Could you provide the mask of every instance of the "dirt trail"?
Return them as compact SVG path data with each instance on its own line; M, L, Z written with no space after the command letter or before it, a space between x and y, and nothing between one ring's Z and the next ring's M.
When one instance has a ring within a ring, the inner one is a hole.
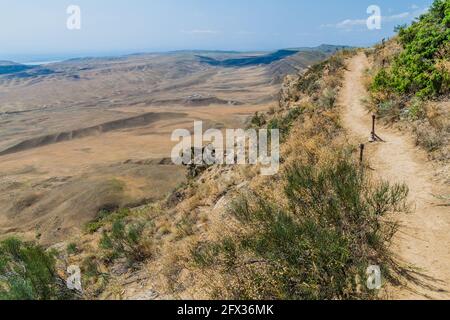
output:
M450 299L450 213L448 207L438 207L439 202L434 195L450 195L449 187L440 185L434 181L433 176L434 171L424 152L416 147L411 137L390 129L381 127L377 129L377 133L386 143L367 144L368 156L375 175L391 182L404 182L410 187L410 200L413 206L412 212L398 217L401 227L394 241L393 250L397 255L402 265L415 268L417 281L408 281L404 287L388 289L389 298L396 299ZM345 77L345 83L340 95L340 105L344 107L343 121L344 125L351 135L356 138L358 143L367 143L371 130L371 116L360 101L367 96L362 80L363 72L369 65L367 58L361 53L349 61L348 68Z

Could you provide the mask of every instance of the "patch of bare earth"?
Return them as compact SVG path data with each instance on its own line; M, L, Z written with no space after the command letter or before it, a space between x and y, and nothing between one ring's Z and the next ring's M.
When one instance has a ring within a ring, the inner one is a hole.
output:
M171 161L167 161L176 142L171 141L171 134L176 129L183 128L192 130L194 121L202 120L206 129L213 127L218 129L225 128L242 127L249 116L257 111L268 109L267 105L218 106L213 105L204 107L186 107L182 106L162 107L130 107L120 110L131 115L148 114L149 110L156 115L164 115L169 108L174 116L167 117L159 116L152 122L105 132L96 132L91 135L43 145L32 145L24 150L0 156L0 236L16 234L24 235L31 240L37 239L44 244L53 244L78 234L86 223L95 219L98 212L104 209L111 210L121 207L131 207L162 199L170 193L176 186L185 181L185 167L172 165Z

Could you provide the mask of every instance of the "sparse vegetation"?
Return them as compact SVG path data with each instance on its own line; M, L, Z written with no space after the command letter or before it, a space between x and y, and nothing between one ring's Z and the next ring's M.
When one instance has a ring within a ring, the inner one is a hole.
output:
M319 99L319 102L322 108L323 107L325 109L330 109L334 107L337 99L336 91L335 90L330 88L326 88L322 93L322 94Z
M397 27L398 36L387 42L378 45L372 53L368 52L373 61L374 69L368 76L368 84L371 95L370 107L384 119L390 122L402 121L406 123L412 123L411 127L416 135L417 144L425 149L433 159L448 161L450 154L448 147L450 138L449 121L449 109L445 106L450 90L450 44L450 0L435 0L429 11L423 15L410 26L405 25Z
M177 232L177 238L180 239L193 235L195 230L194 228L196 223L196 217L190 215L182 218L181 221L176 224Z
M66 249L68 254L71 255L77 254L79 251L77 244L73 242L68 244Z
M297 107L290 110L285 114L277 116L271 119L268 124L267 128L270 130L274 129L278 129L280 130L281 140L285 140L289 133L294 123L301 115L303 111L302 107Z
M88 296L98 297L105 289L116 290L119 282L112 279L144 267L155 271L155 285L164 286L167 294L175 296L190 289L189 295L198 290L210 298L241 299L375 299L377 293L367 289L362 283L367 266L374 264L382 265L387 281L391 280L389 242L396 230L396 225L390 218L390 214L406 210L405 199L409 190L404 186L375 181L354 159L351 149L342 138L339 115L336 105L345 60L352 52L346 51L337 54L325 62L318 64L287 84L279 108L273 108L267 113L256 113L249 125L256 128L280 129L282 141L282 169L279 174L269 178L257 177L258 168L253 169L222 166L208 166L191 172L190 179L165 200L144 208L140 214L134 210L105 207L85 229L90 245L71 243L65 249L73 260L82 247L83 257L79 259ZM411 107L407 117L421 118L423 110L419 102ZM111 188L120 190L124 186L120 181L111 181ZM154 266L150 259L158 259ZM386 103L386 109L393 109Z
M390 67L380 70L374 79L372 87L373 91L384 90L394 93L401 94L413 94L423 98L445 94L449 92L450 88L450 70L446 70L444 60L448 60L449 55L450 31L450 1L446 0L436 0L431 7L428 13L422 16L419 20L408 27L402 27L398 28L398 40L404 49L394 60Z
M256 112L254 116L251 120L250 122L252 126L259 127L261 127L266 124L266 120L265 115L258 112Z
M86 224L84 229L86 233L92 234L96 232L108 223L114 221L118 219L124 218L130 215L130 211L131 212L129 208L125 208L113 211L106 210L102 210L97 214L97 218L93 221Z
M56 253L51 251L47 252L41 246L31 243L27 243L15 238L8 238L0 243L0 300L48 300L69 299L73 298L72 293L66 288L64 280L60 279L56 271Z
M122 258L122 257L126 258L129 264L132 265L138 262L142 262L151 255L152 251L151 242L147 239L142 237L146 226L144 222L135 222L128 224L122 219L118 219L113 222L111 231L104 231L100 243L100 247L107 252L107 255L112 259Z
M445 132L440 132L429 126L423 123L418 123L414 125L413 130L416 136L416 143L430 153L438 150L445 145Z
M282 110L268 121L268 128L280 128L283 134L283 173L254 187L234 200L229 211L236 223L214 241L199 241L191 248L191 261L207 278L205 285L213 298L241 299L375 299L377 292L369 291L361 282L368 266L373 264L382 265L388 281L390 277L391 260L388 245L397 227L390 214L407 210L406 201L408 190L406 186L374 181L353 159L351 149L339 141L340 127L338 113L335 107L335 98L343 70L344 57L352 53L345 52L318 66L313 67L294 85L297 89L296 100L291 108Z
M105 289L107 285L110 278L109 275L101 272L99 258L91 255L84 258L81 263L82 284L85 291L83 295L87 298L95 298L102 293Z
M231 212L242 225L244 231L215 243L207 245L201 243L192 252L195 264L203 268L213 268L226 276L226 281L235 285L218 288L214 291L218 298L243 299L334 299L371 298L374 293L368 291L357 283L357 274L362 278L368 265L372 264L383 265L388 270L387 260L388 250L386 246L396 229L395 223L382 222L386 214L403 210L408 192L406 187L401 185L390 186L386 183L371 183L353 162L345 156L338 156L333 163L323 166L315 164L297 165L288 169L284 177L286 181L285 194L289 205L283 208L278 204L266 200L264 196L253 194L239 198L232 207Z

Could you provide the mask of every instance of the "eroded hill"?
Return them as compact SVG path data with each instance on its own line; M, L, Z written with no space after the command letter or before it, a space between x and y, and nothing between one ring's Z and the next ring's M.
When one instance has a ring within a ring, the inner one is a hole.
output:
M284 55L265 53L209 52L176 52L164 54L140 54L114 58L96 58L76 59L44 66L26 66L10 62L0 62L0 231L2 235L23 234L28 239L37 239L43 243L51 244L78 232L101 211L138 205L159 199L185 180L184 168L172 166L168 161L173 143L169 140L174 129L191 129L195 120L203 120L206 128L222 128L244 127L248 117L258 111L269 109L277 100L279 86L276 82L286 74L303 70L315 62L323 59L329 54L312 49L307 52L294 50L289 58ZM253 63L233 66L214 66L203 61L199 55L220 61L247 59L251 56Z

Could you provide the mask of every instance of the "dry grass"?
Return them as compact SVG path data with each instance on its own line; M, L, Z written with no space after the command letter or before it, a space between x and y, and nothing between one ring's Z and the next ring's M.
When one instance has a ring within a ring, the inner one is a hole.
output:
M272 262L269 257L263 258L256 256L249 251L240 249L240 241L250 234L249 242L254 238L255 227L251 223L252 217L245 223L239 222L240 218L226 215L228 224L211 230L208 235L208 239L200 238L191 249L191 258L184 256L194 274L197 281L196 287L205 289L209 297L227 299L245 298L256 299L291 298L295 296L286 296L281 281L289 281L291 271L287 265L283 267L277 264L274 272L270 267ZM353 150L346 148L346 141L342 138L338 110L332 106L320 102L320 97L330 84L339 83L340 72L330 73L322 77L316 96L311 99L318 101L318 107L307 108L293 121L282 148L283 165L280 174L274 177L255 177L249 186L250 193L242 192L241 196L245 199L252 199L253 194L264 203L263 207L273 205L277 212L289 211L293 206L292 199L287 198L285 192L289 187L285 175L290 168L313 162L317 168L326 168L336 161L337 154L343 152L348 155ZM348 288L336 288L327 292L320 289L309 297L306 289L302 298L324 297L333 298L358 296L357 284L348 283ZM297 98L285 104L279 112L272 116L279 119L285 117L291 120L289 109L298 107L298 101L303 100L300 94ZM385 238L381 243L390 239L396 226L390 226L385 219ZM354 276L359 275L358 266L347 271ZM384 256L386 248L380 246L379 255ZM225 212L231 213L237 211L228 206ZM289 90L297 84L284 87ZM375 251L371 251L372 259L376 255ZM239 209L243 214L247 209ZM363 297L370 299L370 294ZM267 226L261 230L271 229ZM305 272L313 272L308 268ZM257 214L261 211L251 211ZM356 254L367 255L361 252ZM192 262L196 268L191 267ZM269 239L275 239L272 235Z
M343 61L348 53L334 58L330 64L326 64L310 72L321 72L323 76L310 75L309 83L301 83L300 78L291 77L284 85L280 107L269 110L266 116L268 120L277 119L284 128L282 150L282 168L279 174L272 177L259 176L258 167L241 167L213 166L196 179L190 181L176 191L182 195L181 202L169 205L167 201L161 201L137 211L133 209L126 218L127 224L152 221L148 231L143 234L143 240L152 242L151 258L136 266L137 270L145 270L150 288L159 292L163 298L243 298L262 299L270 297L282 297L279 276L286 280L287 271L290 267L285 266L276 273L261 259L250 252L236 248L240 236L253 233L251 224L244 223L230 210L239 198L256 194L266 202L286 211L292 210L292 200L285 195L289 185L286 175L290 168L300 165L313 163L318 168L326 168L335 161L338 154L351 155L352 148L348 148L342 134L338 110L331 96L339 91ZM101 232L88 236L87 244L76 244L86 257L96 258L85 266L94 269L89 283L93 286L92 296L100 296L106 298L126 298L132 296L135 287L127 285L121 288L119 284L123 276L114 275L111 271L117 268L117 263L102 254L98 246ZM348 288L336 287L339 292L314 291L328 297L355 297L357 293L353 281ZM350 276L346 281L355 277L361 271L355 267L348 270ZM102 232L111 230L114 221L109 221L103 228ZM106 272L111 276L105 284L102 273ZM215 253L220 249L220 258L214 265ZM306 86L308 93L299 92L299 86ZM316 296L305 294L306 299ZM306 267L306 272L310 272L312 268Z

